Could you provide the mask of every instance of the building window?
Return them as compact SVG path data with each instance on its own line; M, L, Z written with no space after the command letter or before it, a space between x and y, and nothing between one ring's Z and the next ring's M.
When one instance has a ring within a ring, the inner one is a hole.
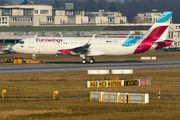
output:
M173 32L169 31L169 38L173 38Z
M35 14L38 14L38 10L35 10Z
M49 10L40 10L40 14L49 14Z
M178 41L178 46L180 46L180 41Z
M17 21L17 19L18 18L14 17L12 18L11 19L12 23L13 22Z
M114 23L114 19L113 18L109 18L109 23Z
M7 24L7 17L2 17L2 19L1 23L3 24Z
M33 10L29 9L24 9L24 15L33 15Z
M7 16L12 15L12 9L2 9L2 14L3 16Z
M48 16L47 21L50 22L54 21L54 18L53 17L49 17Z
M123 24L124 23L123 20L120 20L120 24Z
M173 36L174 36L172 31L171 33L171 37L173 40Z
M95 19L92 18L88 18L88 22L91 23L95 23Z

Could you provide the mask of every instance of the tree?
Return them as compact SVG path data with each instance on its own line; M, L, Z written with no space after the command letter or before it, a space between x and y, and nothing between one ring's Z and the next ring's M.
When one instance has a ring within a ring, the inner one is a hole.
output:
M85 11L89 11L90 12L95 11L95 5L94 0L89 0L87 3L85 10Z
M96 5L98 10L102 9L105 10L107 9L107 4L108 4L106 0L99 0L98 2L97 0L97 5Z
M53 7L55 8L59 8L60 6L60 0L54 0Z
M53 5L53 1L55 0L30 0L33 1L34 4L44 4Z
M11 4L12 4L12 1L10 0L0 0L0 5Z
M114 2L111 2L111 4L108 8L108 10L112 11L110 12L115 12L116 10L116 6Z

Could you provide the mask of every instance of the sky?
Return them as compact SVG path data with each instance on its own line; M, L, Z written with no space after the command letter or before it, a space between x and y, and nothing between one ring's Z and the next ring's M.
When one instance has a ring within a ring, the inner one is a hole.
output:
M25 0L10 0L14 3L12 4L19 4L23 2ZM106 0L109 1L119 1L123 2L125 0Z

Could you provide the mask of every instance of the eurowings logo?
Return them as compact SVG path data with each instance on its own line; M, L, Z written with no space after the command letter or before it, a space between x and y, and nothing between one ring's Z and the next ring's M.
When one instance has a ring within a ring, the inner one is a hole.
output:
M134 54L144 52L149 50L155 42L159 39L166 40L166 36L168 33L168 31L167 30L170 23L170 20L172 16L172 12L164 12L161 16L156 22L149 30L144 36L144 37L142 36L138 38L127 38L127 40L121 45L127 47L128 47L138 43L139 44L137 48L135 49Z
M48 38L36 38L36 42L49 42L60 43L64 41L62 39Z
M134 52L134 54L135 54L147 51L152 47L153 43L157 41L159 38L164 32L168 27L169 26L162 26L155 28L149 35L149 36L144 39L139 45Z
M168 19L169 21L172 16L172 12L164 12L162 16L155 22L159 23L163 23L168 21Z

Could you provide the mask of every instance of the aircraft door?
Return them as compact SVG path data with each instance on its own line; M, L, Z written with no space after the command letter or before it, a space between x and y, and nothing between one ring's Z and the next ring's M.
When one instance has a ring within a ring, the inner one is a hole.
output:
M71 46L75 45L74 44L73 40L72 42L71 40Z
M32 39L29 39L29 48L34 48L34 39L30 38Z

